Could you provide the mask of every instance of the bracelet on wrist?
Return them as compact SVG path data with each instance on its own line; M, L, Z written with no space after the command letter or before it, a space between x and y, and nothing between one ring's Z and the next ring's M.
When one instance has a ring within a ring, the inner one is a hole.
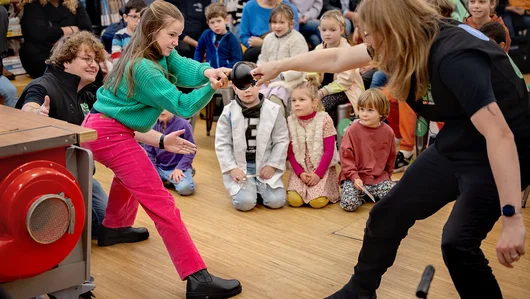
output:
M164 140L165 136L163 133L160 137L159 143L159 147L160 149L164 149Z

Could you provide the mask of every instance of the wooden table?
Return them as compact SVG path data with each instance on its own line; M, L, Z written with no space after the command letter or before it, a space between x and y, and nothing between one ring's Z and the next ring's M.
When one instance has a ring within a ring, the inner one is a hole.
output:
M39 115L0 105L0 157L4 157L28 152L32 152L52 147L67 146L97 139L97 135L96 131L55 119Z

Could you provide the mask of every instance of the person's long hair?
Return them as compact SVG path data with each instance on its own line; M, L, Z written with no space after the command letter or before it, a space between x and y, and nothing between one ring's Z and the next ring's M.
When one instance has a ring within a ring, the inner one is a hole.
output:
M67 7L75 16L76 12L79 2L78 0L64 0L63 2L63 6ZM35 0L22 0L20 7L22 8L27 4L31 3ZM43 6L44 6L50 1L46 0L39 0L40 4Z
M144 58L153 61L168 77L172 76L157 63L162 57L162 52L156 40L157 34L171 23L177 21L184 23L184 18L181 12L172 4L161 0L157 0L140 12L141 17L140 22L135 31L128 44L125 48L113 69L107 76L104 82L104 87L112 92L116 94L119 86L125 75L128 91L128 97L131 98L134 94L134 85L133 70L135 64Z
M361 2L358 12L362 31L371 34L378 34L380 45L374 45L374 61L378 68L388 74L390 78L387 88L391 95L401 101L406 100L411 88L415 90L416 99L420 99L426 94L429 84L428 64L430 49L439 31L439 14L423 0L366 0ZM411 80L414 73L416 86L411 86Z

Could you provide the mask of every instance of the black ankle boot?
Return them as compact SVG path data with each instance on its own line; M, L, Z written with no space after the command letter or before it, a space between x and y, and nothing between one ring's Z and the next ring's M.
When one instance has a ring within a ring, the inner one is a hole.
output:
M229 280L220 278L210 274L206 269L197 272L187 277L187 284L186 299L220 299L229 298L241 293L242 289L240 282L234 279Z
M138 228L128 227L111 229L113 228L107 228L102 225L98 232L98 246L110 246L119 243L131 243L143 241L149 238L149 234L147 228L142 227Z
M353 279L353 274L350 281L346 284L339 290L335 293L330 296L324 299L377 299L377 295L376 295L375 291L368 291L360 289L354 286Z

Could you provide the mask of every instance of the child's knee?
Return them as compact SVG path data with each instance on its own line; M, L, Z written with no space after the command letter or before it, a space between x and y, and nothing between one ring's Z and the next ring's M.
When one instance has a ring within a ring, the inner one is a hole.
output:
M343 191L342 195L341 196L340 205L345 211L352 212L359 208L363 203L362 199L359 198L356 193L348 193Z
M232 202L234 207L238 210L243 211L247 211L251 210L256 206L256 202L257 194L252 194L248 192L240 191L237 194L232 197Z
M182 196L186 196L191 195L194 193L195 189L194 183L192 180L191 182L187 181L183 181L175 185L175 188L178 194Z
M263 204L268 207L271 208L275 209L283 207L286 201L286 194L284 189L282 188L275 188L277 189L272 189L271 192L267 192L266 196L262 199L264 200Z
M301 196L295 191L288 191L287 194L287 200L290 206L295 207L299 207L303 205L304 203L304 202Z
M329 202L328 198L324 196L313 199L309 202L310 206L314 208L322 208L326 206Z

